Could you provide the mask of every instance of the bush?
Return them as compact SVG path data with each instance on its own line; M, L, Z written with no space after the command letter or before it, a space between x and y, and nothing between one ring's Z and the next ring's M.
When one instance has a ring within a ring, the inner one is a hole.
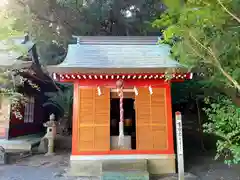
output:
M217 142L217 153L215 158L217 159L221 157L225 157L225 163L229 165L232 164L236 164L240 163L240 112L240 108L235 105L230 98L224 95L220 95L215 98L206 98L205 101L207 107L203 108L209 120L203 125L205 132L214 134L219 138Z

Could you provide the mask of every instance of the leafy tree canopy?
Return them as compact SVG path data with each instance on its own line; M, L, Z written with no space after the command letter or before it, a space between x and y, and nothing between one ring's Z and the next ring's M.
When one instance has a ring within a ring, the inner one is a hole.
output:
M180 63L188 65L193 70L197 70L204 73L205 77L203 83L206 85L212 85L207 89L213 92L210 97L206 97L204 110L209 120L204 125L205 131L216 135L219 139L217 143L217 157L224 155L227 163L240 163L240 145L239 133L240 135L239 124L240 112L238 107L233 103L232 99L236 99L236 93L229 98L228 93L231 88L240 90L239 84L240 80L240 15L239 11L240 5L240 0L188 0L183 3L177 3L176 0L165 0L165 3L168 8L158 19L156 19L153 25L161 29L164 27L163 34L163 42L170 44L172 47L172 53L174 57L178 59Z
M173 56L177 58L181 63L186 64L191 68L196 68L202 72L204 72L206 77L210 80L211 84L218 87L227 86L235 87L240 89L238 82L240 81L240 38L240 22L238 16L240 15L238 10L240 6L239 0L189 0L182 4L172 0L168 1L165 1L169 9L154 22L154 26L160 28L165 27L163 34L163 41L172 45Z
M59 63L64 55L68 43L73 35L78 35L82 36L87 35L105 35L109 36L114 35L118 36L125 35L154 35L159 34L159 30L152 27L151 22L165 10L165 6L158 0L132 0L128 1L116 0L45 0L41 1L33 0L8 0L9 2L7 8L9 16L14 17L11 23L13 30L28 31L38 44L39 51L42 63L46 64L51 63L49 64Z

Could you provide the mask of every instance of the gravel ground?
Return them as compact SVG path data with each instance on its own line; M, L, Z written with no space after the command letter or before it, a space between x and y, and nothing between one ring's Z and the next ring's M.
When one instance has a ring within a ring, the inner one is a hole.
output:
M0 167L0 180L54 180L58 179L59 180L74 180L60 176L61 174L61 170L58 168L37 167L25 166L10 165L12 166L8 166Z

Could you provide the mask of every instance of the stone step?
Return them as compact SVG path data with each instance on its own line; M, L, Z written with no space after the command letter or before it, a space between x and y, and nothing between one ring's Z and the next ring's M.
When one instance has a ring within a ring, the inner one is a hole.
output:
M145 159L141 160L107 160L102 162L102 171L106 171L109 172L114 171L112 172L125 171L141 171L139 172L145 171L143 172L147 171L147 160L143 160Z
M110 171L106 171L102 172L101 180L149 180L149 173L146 171L130 171L126 172L122 171L114 171L116 172Z
M35 134L31 135L21 136L7 140L5 139L0 139L0 146L1 146L8 151L30 151L35 145L39 144L42 136L42 134Z
M69 175L72 176L101 176L103 172L127 172L131 173L132 171L133 175L136 172L147 172L147 160L99 160L85 161L81 160L83 161L71 161Z

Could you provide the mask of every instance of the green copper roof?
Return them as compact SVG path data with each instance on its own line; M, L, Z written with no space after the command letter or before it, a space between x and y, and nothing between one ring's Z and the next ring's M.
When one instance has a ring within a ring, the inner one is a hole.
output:
M79 37L77 44L70 44L68 47L68 52L65 59L62 63L58 65L53 67L52 71L56 71L67 68L69 72L71 68L77 70L77 68L86 69L132 69L139 68L143 69L160 68L179 68L183 67L176 61L170 57L170 46L163 44L157 44L158 40L158 37L133 37L95 36L90 37Z
M80 41L78 44L73 44L69 45L67 55L64 61L58 66L63 67L100 68L131 68L168 67L177 67L181 65L172 59L171 60L170 53L170 47L162 44L158 45L156 44L158 40L156 36L155 41L150 39L149 43L139 41L134 44L134 38L131 43L131 38L127 41L119 43L119 41L115 41L107 42L107 40L100 42L96 42L92 41L88 43ZM112 37L105 37L109 39Z

